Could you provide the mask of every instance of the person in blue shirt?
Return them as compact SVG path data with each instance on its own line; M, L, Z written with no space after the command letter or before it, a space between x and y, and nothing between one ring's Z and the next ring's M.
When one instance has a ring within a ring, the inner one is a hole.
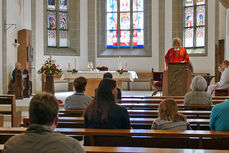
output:
M229 131L229 100L226 101L222 103L218 104L217 104L214 106L211 112L210 120L210 124L209 125L211 130L218 131Z

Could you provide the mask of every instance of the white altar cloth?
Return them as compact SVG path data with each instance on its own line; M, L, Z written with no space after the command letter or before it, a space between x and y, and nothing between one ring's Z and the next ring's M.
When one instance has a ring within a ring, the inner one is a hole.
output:
M74 74L71 73L73 72L64 72L61 77L60 79L65 80L73 80L78 77L84 77L88 79L91 78L101 78L102 80L104 73L110 72L113 76L113 79L130 79L128 80L132 81L137 78L138 78L137 73L134 71L123 72L122 74L119 74L119 72L113 71L78 71L78 73Z

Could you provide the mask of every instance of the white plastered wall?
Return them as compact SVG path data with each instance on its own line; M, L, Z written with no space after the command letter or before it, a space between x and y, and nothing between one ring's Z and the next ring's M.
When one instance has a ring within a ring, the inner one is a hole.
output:
M226 12L226 35L225 38L226 36L225 43L225 59L229 60L229 9L227 9Z
M52 59L56 60L56 64L58 64L63 71L67 71L68 67L68 63L71 63L71 69L75 68L75 59L77 59L78 63L78 69L81 70L87 70L88 54L88 48L87 43L88 45L88 39L87 35L88 31L87 26L88 28L88 20L87 22L88 14L88 9L87 5L88 1L86 0L80 0L80 56L52 56ZM43 9L43 1L38 0L40 1L36 1L36 27L35 38L36 42L35 53L35 71L37 72L47 58L51 57L49 56L44 56L44 28L43 30L44 21L43 16L44 18ZM35 86L35 91L33 92L37 92L41 91L41 75L37 74L36 73ZM66 90L67 88L67 84L61 84L59 85L55 84L55 90Z
M3 51L2 44L2 31L3 33L2 29L3 31L2 24L2 0L0 0L0 26L1 24L0 33L0 94L4 93L3 92L3 65L2 56L3 58L2 53L2 49Z
M208 55L203 57L190 57L190 59L192 62L194 68L194 72L197 73L201 73L206 72L212 74L210 75L214 75L214 71L215 59L214 61L215 55L215 12L215 1L208 1ZM172 1L170 0L165 0L165 20L165 50L167 50L172 47Z

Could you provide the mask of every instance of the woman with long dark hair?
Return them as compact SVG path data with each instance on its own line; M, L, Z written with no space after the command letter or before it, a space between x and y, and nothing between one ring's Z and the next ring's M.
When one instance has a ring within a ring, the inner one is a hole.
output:
M109 79L103 79L100 83L98 88L97 88L94 100L89 104L85 112L84 119L84 124L85 128L93 128L112 129L130 129L130 124L129 117L128 113L126 109L116 104L115 99L117 95L116 82L115 80Z

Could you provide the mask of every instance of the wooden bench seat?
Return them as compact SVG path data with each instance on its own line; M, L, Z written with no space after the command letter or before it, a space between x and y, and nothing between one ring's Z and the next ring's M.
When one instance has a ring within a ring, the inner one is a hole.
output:
M9 115L11 115L11 126L14 127L19 127L21 123L21 112L16 112L16 99L14 95L0 95L0 105L8 105L10 106L10 110L1 110L0 108L0 114Z
M156 110L128 110L129 116L132 117L137 117L141 116L148 117L157 117L158 115L158 111ZM187 116L188 115L192 115L196 117L194 118L200 118L202 116L207 116L209 118L211 111L201 110L202 111L198 110L180 110L182 111L178 111L181 113ZM60 117L69 116L73 116L77 117L82 116L85 110L70 110L60 109L59 111L59 115Z
M0 127L3 127L4 119L2 114L0 114Z
M137 147L113 147L89 146L84 146L86 153L229 153L229 151L227 150L215 150L197 149L177 149L159 148L155 148Z
M93 146L97 145L100 146L108 145L117 146L124 146L122 145L131 146L153 147L168 148L168 147L175 148L194 148L217 149L229 149L228 143L229 141L229 132L222 132L194 130L184 130L179 131L161 130L156 130L134 129L127 130L123 129L95 129L73 128L56 128L55 132L59 132L66 135L78 135L87 136L85 140L85 144ZM0 139L8 133L8 136L25 132L26 128L0 128Z
M83 147L86 153L155 153L153 152L158 153L217 153L229 153L229 151L227 150L215 150L197 149L177 149L159 148L155 148L137 147L114 147L96 146L85 146ZM2 143L0 146L0 152L2 152L4 148L4 146Z
M165 99L144 99L128 98L123 98L125 99L121 99L121 100L117 102L122 103L159 103L163 100ZM215 99L212 101L214 105L215 104L221 103L227 100L225 99ZM178 103L176 104L182 104L184 103L184 99L176 99L174 100Z
M160 104L146 103L121 103L118 105L126 107L128 109L148 109L146 110L153 109L158 109L159 105ZM190 105L178 104L177 107L178 105L178 109L189 109L189 110L204 109L211 110L214 105Z
M138 96L140 95L136 96L126 96L124 95L123 94L122 99L126 99L130 98L135 99L165 99L169 98L178 99L184 99L184 96ZM221 99L222 100L229 99L229 96L214 96L212 97L213 101L215 99Z
M59 123L57 127L60 128L83 128L84 126L84 117L59 117ZM156 118L130 118L130 121L132 128L137 129L150 129L153 122L154 120L155 122ZM187 121L189 122L193 129L198 129L198 130L202 129L209 130L209 119L188 119ZM24 118L23 121L23 127L27 127L29 125L29 121L28 118Z
M135 81L133 82L144 82L149 83L150 87L149 85L149 90L152 91L152 72L137 72L137 74L138 78L133 80ZM127 82L127 89L130 90L130 82L132 81L127 80L129 81L124 81Z

